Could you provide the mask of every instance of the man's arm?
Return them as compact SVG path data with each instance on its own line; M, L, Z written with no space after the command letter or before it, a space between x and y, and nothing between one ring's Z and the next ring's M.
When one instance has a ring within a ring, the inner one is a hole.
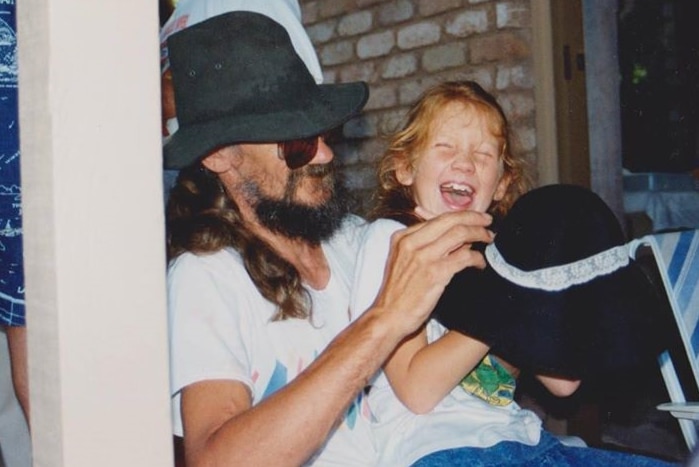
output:
M205 381L188 386L183 390L181 408L184 426L185 450L189 466L256 465L300 465L319 449L346 409L400 342L424 323L442 292L454 273L468 266L484 267L482 254L470 250L471 242L492 241L492 235L485 228L490 222L489 216L472 211L445 215L394 234L382 288L371 308L340 334L316 360L292 382L253 408L250 395L242 383L227 381Z

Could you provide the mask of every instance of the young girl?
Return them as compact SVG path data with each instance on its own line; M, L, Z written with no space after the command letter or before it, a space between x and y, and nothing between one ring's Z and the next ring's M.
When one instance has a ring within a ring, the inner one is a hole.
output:
M511 153L507 120L495 99L474 82L445 82L428 90L410 110L405 126L393 135L378 168L379 180L378 202L372 216L375 220L368 228L360 252L351 299L351 314L369 307L380 287L392 234L408 225L451 211L474 210L501 216L528 187L522 162ZM488 448L509 441L511 446L538 446L531 452L536 456L558 443L549 434L542 438L541 421L534 413L520 408L512 399L517 370L489 352L487 344L457 332L449 332L435 320L430 320L422 329L400 345L371 384L368 403L375 419L375 441L382 465L407 466L431 453L458 448ZM579 382L545 376L537 377L555 395L569 395L577 389ZM475 462L475 457L461 458L441 459L451 465ZM484 450L476 449L467 456L486 455ZM610 461L600 459L600 466Z

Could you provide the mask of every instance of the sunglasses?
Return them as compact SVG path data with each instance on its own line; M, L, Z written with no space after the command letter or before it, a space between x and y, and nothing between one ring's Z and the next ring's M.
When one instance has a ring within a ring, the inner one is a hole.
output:
M286 141L278 143L278 156L283 159L289 169L297 169L309 163L316 155L318 148L318 140L321 136L316 136L308 138Z

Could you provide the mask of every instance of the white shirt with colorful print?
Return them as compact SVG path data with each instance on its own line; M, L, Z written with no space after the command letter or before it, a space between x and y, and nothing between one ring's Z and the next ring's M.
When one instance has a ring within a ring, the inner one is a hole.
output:
M244 268L240 255L230 248L208 255L183 254L172 262L168 271L168 288L171 348L171 383L175 435L182 435L179 393L187 385L206 380L223 379L239 381L250 388L254 406L291 381L313 361L336 335L349 324L349 288L352 280L358 248L365 225L361 219L351 216L342 228L323 248L331 269L331 280L324 290L310 290L313 306L312 322L302 319L270 320L277 309L260 294ZM364 398L361 393L348 410L344 419L319 452L307 465L320 466L367 466L376 464L369 423L370 415ZM282 413L278 423L285 423Z

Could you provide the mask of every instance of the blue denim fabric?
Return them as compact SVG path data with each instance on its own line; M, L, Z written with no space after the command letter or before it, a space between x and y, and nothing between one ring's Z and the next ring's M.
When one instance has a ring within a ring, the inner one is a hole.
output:
M578 467L611 467L615 466L634 467L656 467L678 465L648 457L592 448L585 448L564 446L550 434L543 432L540 443L536 446L530 446L515 442L503 442L488 448L474 448L466 447L440 451L426 456L414 463L412 467L443 467L447 466L492 467L510 466L533 467L559 467L563 466Z

